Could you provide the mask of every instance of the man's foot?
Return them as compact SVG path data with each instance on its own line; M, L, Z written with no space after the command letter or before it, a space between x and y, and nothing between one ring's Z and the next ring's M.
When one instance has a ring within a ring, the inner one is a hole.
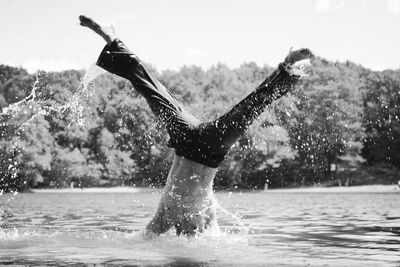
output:
M286 63L290 65L294 65L297 62L308 59L312 59L314 56L312 52L307 48L304 48L300 49L292 51L292 48L289 53L286 57L284 61L284 63Z
M87 27L94 31L94 32L98 34L109 44L114 41L117 37L114 27L111 25L107 26L101 25L95 22L95 21L88 17L81 15L80 17L79 15L80 25L86 27Z

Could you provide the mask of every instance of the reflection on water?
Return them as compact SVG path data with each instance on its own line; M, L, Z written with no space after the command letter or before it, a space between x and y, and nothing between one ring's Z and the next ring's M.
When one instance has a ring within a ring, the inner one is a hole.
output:
M242 223L249 228L249 233L244 233L237 221L228 214L220 213L219 218L222 233L208 233L196 238L176 237L172 232L152 240L143 240L140 233L153 214L160 195L157 191L131 194L99 193L77 194L22 194L15 196L0 223L0 264L16 263L30 265L43 265L47 264L68 265L82 263L112 265L203 266L239 266L243 265L270 266L278 265L301 266L400 266L400 194L318 194L216 193L220 205L240 218ZM0 203L6 203L10 195L0 196Z

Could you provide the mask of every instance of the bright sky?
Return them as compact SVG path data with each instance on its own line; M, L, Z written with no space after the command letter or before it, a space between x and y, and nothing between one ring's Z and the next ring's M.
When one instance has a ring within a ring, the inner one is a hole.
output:
M375 70L400 67L400 0L279 0L273 1L259 0L88 0L0 0L0 64L6 64L25 67L32 71L38 68L46 70L59 70L71 68L86 68L96 60L104 44L102 40L78 24L78 15L84 14L105 22L113 22L121 39L143 60L152 64L159 70L170 69L178 69L184 65L199 65L205 69L218 62L226 63L229 67L237 67L244 62L253 61L260 65L276 66L286 55L290 47L309 47L318 55L328 59L342 61L349 60Z

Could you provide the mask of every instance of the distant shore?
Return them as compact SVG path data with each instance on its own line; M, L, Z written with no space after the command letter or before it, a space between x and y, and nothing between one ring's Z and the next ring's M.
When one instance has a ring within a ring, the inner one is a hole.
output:
M400 188L396 185L365 185L363 186L353 186L319 187L312 187L290 188L264 190L264 192L269 193L400 193ZM151 192L163 189L159 188L132 187L94 187L90 188L71 188L49 189L30 189L30 192L35 193L134 193Z
M38 189L30 189L29 191L33 193L132 193L151 192L156 190L158 190L153 188L139 187L127 187L129 186L124 187L120 186L121 187L102 187L80 188L60 188Z
M399 185L374 185L352 186L347 186L325 187L309 187L295 188L275 189L265 190L265 192L270 193L400 193Z

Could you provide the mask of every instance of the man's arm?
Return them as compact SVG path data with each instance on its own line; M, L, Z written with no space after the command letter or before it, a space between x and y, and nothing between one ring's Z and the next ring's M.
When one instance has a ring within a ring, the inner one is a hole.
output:
M165 205L163 198L161 198L160 202L157 209L156 213L152 219L148 224L146 227L145 234L146 237L151 237L151 234L159 235L160 234L167 232L174 224L175 223L168 219L167 214L167 208Z

